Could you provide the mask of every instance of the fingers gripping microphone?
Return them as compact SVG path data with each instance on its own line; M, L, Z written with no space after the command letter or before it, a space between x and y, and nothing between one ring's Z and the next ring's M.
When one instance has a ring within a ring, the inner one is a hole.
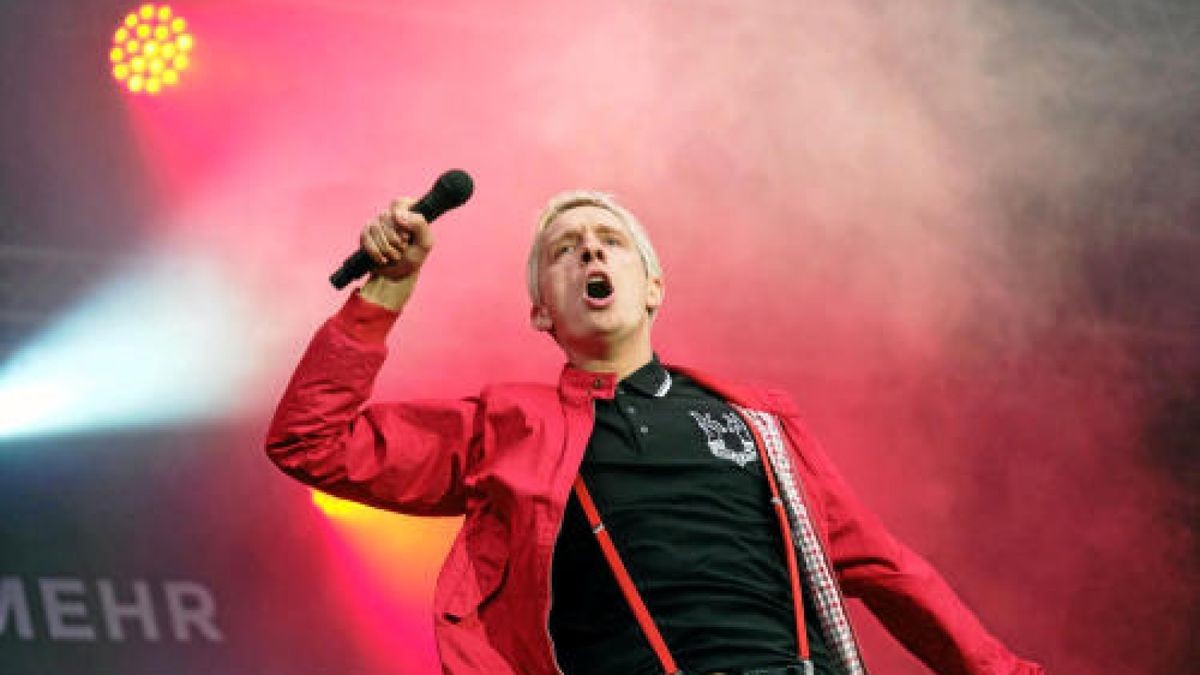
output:
M470 198L473 192L473 181L466 172L455 169L443 173L428 192L409 209L423 216L428 222L432 222L447 211L462 205ZM329 280L334 287L340 290L354 280L368 273L376 264L362 248L348 257L337 271L331 275Z

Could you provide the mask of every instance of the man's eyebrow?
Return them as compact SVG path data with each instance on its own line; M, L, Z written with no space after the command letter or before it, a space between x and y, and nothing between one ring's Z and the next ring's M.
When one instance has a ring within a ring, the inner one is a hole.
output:
M618 234L624 237L628 236L624 228L620 226L607 224L608 223L601 223L597 225L597 230L605 234Z

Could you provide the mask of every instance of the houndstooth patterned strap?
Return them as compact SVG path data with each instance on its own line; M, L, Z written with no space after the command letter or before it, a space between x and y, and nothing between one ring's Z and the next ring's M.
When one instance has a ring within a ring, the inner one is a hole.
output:
M801 553L804 570L804 581L811 590L824 636L838 662L839 671L848 675L862 675L866 673L837 584L812 523L791 468L786 446L777 419L770 413L734 406L754 424L766 447L766 451L786 503L794 544Z

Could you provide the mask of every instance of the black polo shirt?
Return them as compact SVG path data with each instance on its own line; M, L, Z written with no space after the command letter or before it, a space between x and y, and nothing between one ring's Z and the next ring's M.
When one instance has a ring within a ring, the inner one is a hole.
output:
M786 561L767 483L751 432L728 404L683 375L666 371L656 359L620 382L614 400L596 400L596 422L580 470L617 549L680 668L699 673L796 662L796 641ZM554 554L549 627L558 662L567 675L657 674L662 670L615 581L578 502L572 492ZM805 588L806 628L816 672L833 674L810 594Z

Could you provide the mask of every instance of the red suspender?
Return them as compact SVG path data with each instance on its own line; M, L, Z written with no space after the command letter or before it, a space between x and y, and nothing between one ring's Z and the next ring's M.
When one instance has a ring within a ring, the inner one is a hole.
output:
M663 667L665 673L672 675L680 672L669 650L641 598L616 550L608 533L600 519L598 512L581 476L577 476L574 489L606 559L629 606L633 612L638 623Z
M574 485L574 490L606 560L620 588L642 631L659 660L665 673L674 675L680 672L668 648L617 552L609 534L602 522L591 496L581 476L577 476ZM771 494L771 502L777 517L784 546L794 611L798 655L801 662L809 662L809 647L805 626L805 615L801 592L799 569L789 523L786 512L763 441L756 427L743 414L742 419L754 436L760 460L766 474Z

